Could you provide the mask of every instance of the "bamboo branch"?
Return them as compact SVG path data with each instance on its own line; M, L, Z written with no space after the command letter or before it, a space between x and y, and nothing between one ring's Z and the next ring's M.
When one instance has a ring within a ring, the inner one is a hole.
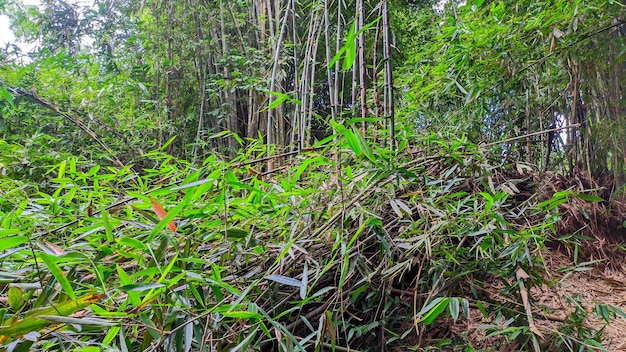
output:
M34 92L28 92L17 88L7 87L9 92L17 96L21 96L29 99L41 106L57 114L62 116L77 126L96 142L112 157L114 162L119 166L123 168L125 166L115 155L112 149L107 146L97 135L94 131L93 131L79 118L63 112L58 108L40 97Z
M519 136L506 139L486 144L483 146L491 146L496 145L501 143L505 143L534 136L545 134L547 133L558 132L562 130L569 129L577 128L581 126L580 124L572 124L574 125L570 125L556 128L548 129Z

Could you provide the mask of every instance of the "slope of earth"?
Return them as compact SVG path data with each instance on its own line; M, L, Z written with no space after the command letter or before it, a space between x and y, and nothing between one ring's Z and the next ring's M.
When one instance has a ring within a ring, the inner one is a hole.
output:
M548 308L564 317L575 312L577 307L584 310L588 317L588 321L584 324L592 330L598 331L605 329L601 335L602 345L609 351L626 351L626 318L619 315L610 318L608 323L596 314L598 305L612 306L626 313L626 267L622 264L607 266L603 268L597 267L590 270L570 270L564 273L562 268L572 268L572 261L563 254L556 252L547 252L545 257L546 261L547 273L556 283L553 288L547 288L531 292L537 306ZM554 330L556 322L545 321L545 328Z
M565 341L573 339L583 343L585 339L596 338L606 351L626 351L626 318L618 314L609 314L608 322L601 317L603 306L605 313L610 305L626 313L626 270L624 266L617 267L593 268L589 267L574 269L571 259L559 252L547 251L543 253L546 263L546 278L553 284L531 289L529 293L535 318L534 323L540 336L561 336L562 346L543 346L541 350L572 350ZM465 333L474 346L485 348L489 346L501 346L494 350L503 351L517 351L521 347L514 342L508 343L500 336L494 335L488 336L488 329L495 321L485 318L475 306L470 313L471 320L464 324L456 324L450 329L453 335L460 336ZM568 324L579 324L579 331L575 332L567 329ZM494 284L489 290L496 295L502 288Z

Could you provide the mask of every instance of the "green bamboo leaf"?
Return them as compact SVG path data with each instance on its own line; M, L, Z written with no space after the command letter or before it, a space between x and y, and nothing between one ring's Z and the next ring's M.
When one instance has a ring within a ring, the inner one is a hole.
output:
M7 236L16 234L20 233L20 230L18 229L0 229L0 238Z
M603 202L604 200L604 199L598 196L587 194L580 193L576 195L576 199L577 198L592 202Z
M385 119L383 118L364 118L358 117L360 118L351 118L346 121L346 124L351 125L362 122L375 123L381 123L385 121Z
M13 97L6 87L0 87L0 98L2 98L7 101L12 108L14 107L14 102Z
M24 304L25 300L25 293L22 289L18 287L13 286L9 288L8 293L8 300L9 306L13 311L17 311L21 309Z
M244 339L243 339L241 343L229 350L229 352L234 352L242 350L245 351L253 338L256 337L256 332L257 332L259 328L257 326L252 332L248 333L248 336Z
M352 67L354 63L354 59L356 55L356 45L354 41L354 39L353 38L350 42L346 43L345 47L346 47L344 59L342 65L342 69L344 70L348 70Z
M147 284L130 284L124 285L119 287L120 290L125 291L140 291L153 290L159 288L165 287L167 285L160 283L151 283Z
M115 326L110 328L105 336L102 343L105 345L110 345L110 344L115 338L121 328L120 326Z
M357 36L361 34L363 32L367 30L377 23L377 22L381 20L382 16L380 16L378 17L372 21L363 26L360 30L355 33L355 36Z
M444 312L448 305L450 298L441 297L436 298L428 305L417 314L418 316L417 323L422 322L426 325L429 325L434 322L439 315Z
M3 251L19 246L24 243L28 242L28 238L25 236L10 236L12 237L3 238L0 242L0 251Z
M158 279L156 284L162 284L165 280L168 274L170 273L178 259L178 252L176 252L168 265L162 272L160 278ZM156 296L154 291L159 287L156 287L151 289L149 293L145 296L140 305L144 305ZM192 192L189 193L192 194ZM158 292L157 295L159 294Z
M160 150L165 150L165 148L166 148L178 137L175 135L169 139L166 143L161 146Z
M66 277L64 273L56 263L54 256L44 253L40 253L38 256L45 264L50 272L61 286L66 294L73 300L76 300L76 296L74 292L71 284Z
M491 209L494 203L494 200L492 196L488 193L484 192L480 192L479 194L488 201L487 202L485 206L485 213L488 213Z
M63 179L65 175L66 163L66 161L64 160L62 161L61 161L59 165L58 174L57 178L59 179Z
M343 259L341 267L341 271L339 280L338 289L340 292L342 289L344 284L345 284L350 264L350 258L349 251L347 250L345 242L341 242L341 251Z
M226 312L220 313L225 317L235 318L250 319L262 319L263 317L261 314L247 311L235 311L231 312Z
M222 138L230 134L231 132L232 131L225 130L218 133L214 134L213 134L209 136L209 139L217 139Z
M270 110L275 108L279 106L285 101L288 99L288 96L285 94L278 96L268 107L267 109Z
M460 299L458 298L452 298L454 299L450 299L448 307L449 309L450 314L454 321L456 322L459 316L460 310Z
M92 346L89 346L85 347L81 347L70 350L73 352L101 352L102 350L102 348L100 347Z
M354 151L355 155L356 155L360 156L362 152L357 138L354 134L352 130L348 129L344 129L344 136L350 148Z
M124 237L116 240L118 244L136 249L140 249L141 250L146 248L145 244L143 242L131 237Z
M372 163L377 164L377 162L372 150L370 147L361 131L357 128L352 127L352 130L360 149L362 152Z
M113 234L113 227L110 221L108 211L105 209L101 211L101 215L106 235L108 243L113 243L114 239Z
M53 323L40 317L56 315L67 316L101 300L105 296L101 294L88 294L77 299L60 303L53 306L39 309L32 311L23 319L9 326L0 329L0 336L13 337L19 337L31 331L37 331Z
M330 67L342 58L346 50L346 46L342 46L340 49L328 65Z
M236 228L230 228L226 230L227 237L230 238L244 238L248 237L249 233L248 231L243 230Z
M225 179L227 183L232 184L238 184L240 183L235 175L232 171L227 171L224 175L224 179Z
M190 188L185 191L185 195L181 201L172 209L168 211L166 216L153 228L148 238L147 242L151 242L159 232L165 228L169 224L170 224L181 211L186 208L192 199L194 194L194 188Z
M116 270L120 279L120 280L123 285L122 287L128 287L128 285L132 285L133 283L129 275L125 272L121 266L117 265L116 266ZM140 304L141 300L139 294L133 290L124 290L128 293L128 298L132 304L136 306Z
M97 326L113 326L120 325L115 321L98 318L93 318L89 317L83 318L76 318L63 316L53 315L40 315L39 318L52 322L58 323L69 324L86 325Z

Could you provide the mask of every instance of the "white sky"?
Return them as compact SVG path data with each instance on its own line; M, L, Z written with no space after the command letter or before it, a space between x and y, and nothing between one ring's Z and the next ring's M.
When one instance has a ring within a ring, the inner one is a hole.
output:
M3 15L1 16L0 17L0 45L1 43L3 47L7 42L12 42L15 40L15 36L14 36L12 31L9 28L9 20L7 16Z
M9 28L10 23L8 17L4 15L0 15L0 45L3 46L8 42L14 42L15 38L14 34ZM40 0L20 0L25 5L40 5Z

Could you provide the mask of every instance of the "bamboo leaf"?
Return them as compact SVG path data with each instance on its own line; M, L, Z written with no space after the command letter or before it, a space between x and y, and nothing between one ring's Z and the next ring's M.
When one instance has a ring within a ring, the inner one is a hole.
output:
M12 236L10 237L3 238L0 242L0 251L5 251L5 250L20 246L22 244L28 242L28 237L24 236Z
M266 275L265 279L274 281L279 283L282 284L295 287L301 287L301 281L296 279L291 278L283 275L277 274L272 274L267 276Z
M372 163L377 164L377 161L374 155L372 150L366 140L362 132L357 128L353 127L352 130L359 148L361 151Z
M604 199L598 196L588 194L578 193L580 194L576 194L576 198L577 198L592 202L603 202L604 200Z
M12 108L14 107L14 102L13 97L6 87L0 87L0 98L2 98L7 101Z
M71 284L63 272L56 263L54 257L48 254L44 253L40 253L39 258L43 261L50 272L61 286L66 294L73 300L77 299L76 298L74 291Z
M19 337L32 331L36 331L53 323L40 317L45 316L49 316L56 315L67 316L101 300L105 296L101 294L89 294L74 300L59 303L53 306L40 309L33 311L23 319L9 326L0 329L0 336L13 337Z
M226 312L220 313L225 317L235 318L246 319L262 319L263 317L261 314L253 312L245 311L234 311L232 312Z
M83 318L77 318L64 316L52 315L40 315L39 318L51 322L67 324L87 325L96 326L114 326L119 325L116 321L109 320L98 318L93 318L89 317Z
M168 216L167 212L156 200L151 197L149 198L151 202L153 210L159 219L159 220L163 220ZM167 226L172 232L176 232L176 226L173 220L169 222Z
M25 300L25 294L24 292L21 288L13 286L9 288L8 293L8 302L9 306L13 311L17 311L21 309L21 308L24 304Z
M305 299L308 288L308 266L305 261L303 270L302 279L300 289L300 295L301 299Z
M436 298L428 305L417 314L418 317L417 322L422 322L425 326L432 324L440 314L444 312L449 302L449 298L444 298L440 297Z
M161 283L151 283L147 284L129 284L121 286L120 285L120 290L125 291L140 291L153 290L153 289L165 287L165 285Z

